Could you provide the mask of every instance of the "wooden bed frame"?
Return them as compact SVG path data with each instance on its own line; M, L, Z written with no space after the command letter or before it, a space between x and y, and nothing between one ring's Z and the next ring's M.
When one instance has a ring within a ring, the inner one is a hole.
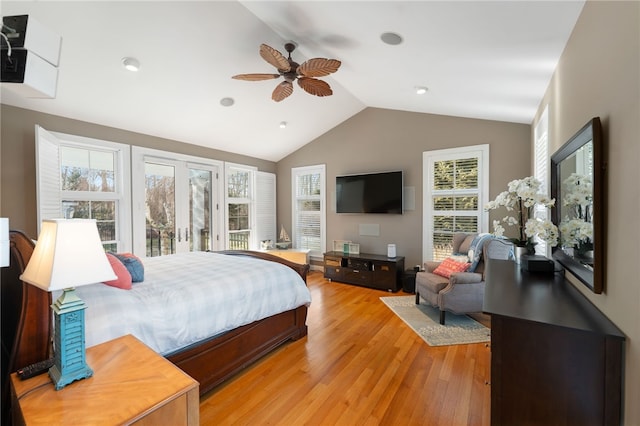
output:
M26 267L34 248L34 242L20 231L10 231L10 266L2 269L1 292L0 296L2 320L2 398L3 414L2 419L4 424L9 395L9 374L22 367L49 358L51 354L51 294L21 281L19 277ZM199 382L201 395L207 392L258 359L289 340L297 340L307 335L306 316L308 307L302 306L238 328L190 346L166 358ZM292 268L306 281L309 265L301 265L263 252L243 251L221 251L225 255L246 256L264 259L284 264Z

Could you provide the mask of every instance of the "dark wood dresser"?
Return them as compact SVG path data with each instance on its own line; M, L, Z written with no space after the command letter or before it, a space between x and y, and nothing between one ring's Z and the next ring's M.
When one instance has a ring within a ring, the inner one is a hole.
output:
M489 260L486 265L486 285L483 310L491 315L491 425L619 425L621 421L622 394L623 386L622 378L624 334L608 319L560 273L552 275L521 271L513 261Z

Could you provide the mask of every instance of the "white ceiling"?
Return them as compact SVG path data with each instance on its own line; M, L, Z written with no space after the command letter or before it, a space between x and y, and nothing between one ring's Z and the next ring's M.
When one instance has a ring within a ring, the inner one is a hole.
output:
M56 99L26 98L2 83L1 103L269 160L277 161L367 107L374 107L530 124L584 3L580 1L332 1L142 1L138 2L118 1L2 1L2 16L28 14L63 38ZM291 39L299 45L291 57L299 63L316 56L342 60L338 73L322 78L332 86L333 96L321 98L310 95L295 85L293 95L278 104L271 100L271 93L280 80L253 82L232 80L230 76L241 73L272 73L276 70L259 56L259 45L264 42L286 54L283 44ZM382 43L379 35L388 31L399 33L405 41L396 47ZM132 73L122 68L121 59L130 55L141 62L140 72ZM223 107L219 101L226 96L235 99L233 107ZM415 86L428 86L428 92L420 96L415 94ZM285 130L278 126L283 120L289 124Z

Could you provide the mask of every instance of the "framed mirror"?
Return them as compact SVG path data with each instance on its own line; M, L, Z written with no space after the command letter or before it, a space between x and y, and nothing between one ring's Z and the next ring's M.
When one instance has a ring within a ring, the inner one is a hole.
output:
M604 288L605 266L605 252L604 222L606 209L604 191L605 184L604 175L606 169L603 154L603 143L600 119L596 117L591 120L562 146L551 158L551 195L556 201L555 206L552 210L552 220L559 230L559 243L553 252L553 258L563 265L566 269L595 293L600 294Z

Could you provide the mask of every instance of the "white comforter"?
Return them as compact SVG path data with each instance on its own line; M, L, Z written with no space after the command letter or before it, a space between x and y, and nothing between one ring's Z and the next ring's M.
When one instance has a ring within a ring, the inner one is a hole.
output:
M194 252L142 259L145 269L145 282L134 283L132 290L124 290L101 284L95 284L76 288L77 295L88 305L85 311L86 327L86 347L92 346L126 334L132 334L162 355L167 355L201 340L299 306L311 304L311 296L304 282L295 271L283 265L258 259L202 252Z

